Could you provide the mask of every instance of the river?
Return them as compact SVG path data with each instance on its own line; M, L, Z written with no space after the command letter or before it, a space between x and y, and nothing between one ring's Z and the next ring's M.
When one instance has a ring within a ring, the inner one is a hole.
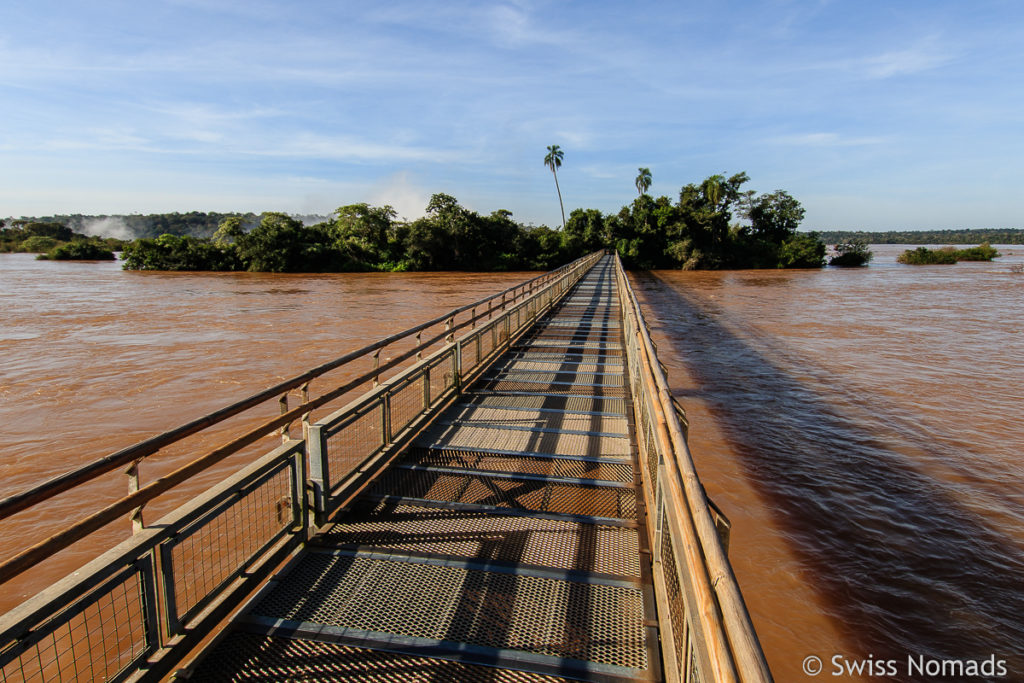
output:
M658 272L633 276L673 389L689 413L691 449L707 491L733 521L730 556L777 681L804 680L803 658L819 656L829 679L842 666L844 680L879 680L845 674L860 662L878 672L878 662L894 661L898 679L923 680L924 676L907 676L907 658L983 660L993 655L1008 662L1009 680L1024 680L1024 385L1024 274L1010 272L1011 264L1024 262L1024 247L999 247L1004 256L991 263L962 263L951 266L902 266L894 261L905 246L873 246L876 257L870 268L810 271Z
M912 267L894 263L902 247L880 246L870 268L809 271L657 272L632 275L673 387L691 418L691 448L706 489L733 522L730 556L777 681L803 680L804 657L820 656L827 675L835 667L898 659L903 672L908 657L1008 660L1012 679L1024 677L1024 433L1020 406L1024 404L1024 274L1010 273L1010 265L1024 262L1024 247L1001 247L1004 256L994 262ZM3 426L1 496L185 421L393 332L526 279L527 274L352 274L146 273L121 271L118 263L36 262L30 255L0 256L0 420ZM0 522L0 557L39 538L76 513L80 500L60 498L44 514ZM0 612L60 575L63 564L53 563L2 590Z

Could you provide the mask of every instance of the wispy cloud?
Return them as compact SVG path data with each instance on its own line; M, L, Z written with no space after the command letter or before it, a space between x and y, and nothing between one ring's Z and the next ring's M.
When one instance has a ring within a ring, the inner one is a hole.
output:
M256 156L316 159L368 163L389 163L419 161L426 161L438 163L453 163L463 158L463 154L455 149L409 144L398 144L373 141L365 137L324 135L304 132L296 134L283 136L276 140L266 140L244 147L238 147L235 152Z
M888 142L888 138L875 136L846 136L832 132L812 132L806 133L787 135L770 138L766 141L770 144L777 145L805 147L859 147L881 145Z
M865 74L870 78L883 79L899 76L912 75L941 67L953 61L955 55L943 48L939 47L937 39L929 39L923 44L916 47L886 52L863 60L862 65Z

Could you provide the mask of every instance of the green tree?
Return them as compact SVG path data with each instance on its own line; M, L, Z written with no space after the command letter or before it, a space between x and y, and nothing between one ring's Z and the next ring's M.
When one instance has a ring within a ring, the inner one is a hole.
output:
M306 229L301 222L283 213L271 212L265 214L256 228L238 237L235 245L246 270L261 272L315 272L322 269L326 254L328 237L321 232Z
M606 220L601 211L594 209L576 209L571 212L567 223L562 232L562 246L566 253L568 258L574 259L600 249L608 247L611 243L608 238Z
M564 207L557 178L557 168L560 168L564 154L558 145L551 145L547 147L548 154L544 157L544 165L549 168L553 174L555 182L559 200L562 218L562 227L565 228L566 223L564 211Z
M23 240L20 244L20 251L31 253L45 253L55 248L58 244L58 240L52 237L40 235L34 235Z
M394 220L398 213L390 206L375 207L364 203L341 206L334 212L331 226L334 236L334 248L353 265L362 264L361 270L372 269L389 269L394 267L401 258L401 248L397 240Z
M45 257L52 260L114 260L116 255L100 242L89 240L75 240L55 247ZM39 258L44 258L41 254Z
M795 233L786 238L782 243L779 250L779 259L778 268L819 268L823 266L825 261L826 246L816 231L808 233Z
M223 219L212 238L213 242L220 245L234 244L241 237L245 234L244 225L244 219L240 216L231 216Z
M757 236L775 242L782 242L796 231L805 214L804 210L799 201L783 190L778 190L770 194L763 194L752 201L749 210L752 232Z
M645 167L640 167L638 170L638 174L635 180L635 184L638 192L641 196L646 194L652 183L652 175L650 169Z

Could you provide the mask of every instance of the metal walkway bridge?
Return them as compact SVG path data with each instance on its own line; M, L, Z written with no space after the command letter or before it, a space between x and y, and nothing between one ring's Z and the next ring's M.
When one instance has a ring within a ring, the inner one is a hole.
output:
M638 306L617 257L598 253L499 295L421 326L286 383L279 416L252 431L251 441L280 429L284 443L154 525L143 524L141 506L202 469L180 470L143 487L138 480L138 461L204 426L184 427L106 459L129 467L129 496L103 510L88 528L129 511L136 529L132 538L0 620L2 680L192 679L197 680L515 681L620 680L767 681L771 678L724 553L726 522L704 496L685 445L685 419L671 399ZM96 474L81 470L0 503L0 515L8 517ZM311 399L308 383L357 358L372 358L372 368ZM0 566L4 581L62 545L32 548ZM195 461L204 467L246 446L244 437ZM355 399L315 422L310 414L354 393ZM280 385L248 401L255 405L283 394ZM287 427L297 418L303 422L303 439L291 439ZM301 389L300 407L288 410L287 392ZM414 334L416 344L400 352L396 344ZM424 344L422 335L441 323L444 327ZM381 348L395 349L395 356L381 363ZM249 410L244 400L226 412Z

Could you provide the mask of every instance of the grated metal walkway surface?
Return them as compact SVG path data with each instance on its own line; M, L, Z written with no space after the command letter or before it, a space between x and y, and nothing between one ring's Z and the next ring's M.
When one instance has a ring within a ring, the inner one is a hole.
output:
M624 680L658 678L658 656L640 494L630 436L617 293L611 261L607 256L545 317L488 370L362 495L354 506L312 542L312 547L266 588L192 675L193 680L509 681Z

